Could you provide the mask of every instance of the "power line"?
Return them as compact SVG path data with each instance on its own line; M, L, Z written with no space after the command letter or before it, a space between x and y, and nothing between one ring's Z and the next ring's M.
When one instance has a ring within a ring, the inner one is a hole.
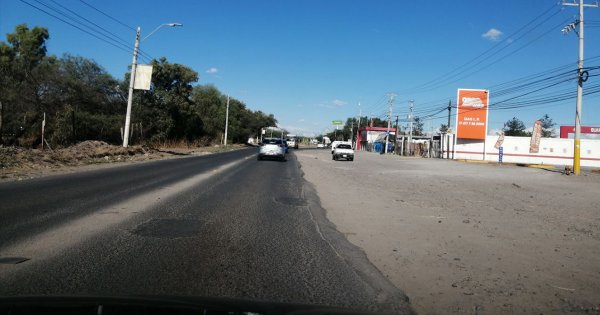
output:
M54 0L49 0L53 3L66 10L72 14L78 17L82 20L94 26L98 29L102 31L112 38L122 43L127 46L129 46L129 42L109 31L97 24L84 17L79 14L64 6ZM38 3L40 3L40 1L36 0Z
M128 25L113 17L102 11L98 9L92 5L82 0L79 1L91 8L107 17L125 27L133 31L137 31L136 30L135 28Z
M122 50L126 52L130 52L128 50L112 42L100 37L99 36L84 29L80 28L80 27L61 18L49 12L30 3L24 0L18 0L36 9L69 25L75 28L108 44L118 49Z
M483 57L489 53L494 51L501 45L506 43L502 41L476 56L476 57L463 64L444 74L416 87L408 89L402 92L407 92L413 90L421 90L425 88L428 88L436 83L436 81L440 81L447 80L448 76L450 76L457 71L467 66ZM536 21L544 16L555 8L557 7L554 4L542 13L508 36L510 38L518 34ZM552 17L560 12L563 9L559 9L559 10L550 16ZM526 33L526 34L532 31L541 24L538 24L533 28ZM513 43L511 42L509 45Z
M99 40L125 52L130 53L132 49L126 41L113 33L62 5L53 0L49 0L65 10L69 11L71 15L64 11L38 0L32 0L48 9L47 10L33 4L24 0L19 0L22 2L56 19L81 31ZM138 50L142 58L148 61L155 58L140 50ZM96 28L89 25L88 24L95 26ZM99 28L102 31L98 31Z
M487 61L485 59L480 61L447 79L455 78L454 80L448 81L443 81L431 87L427 88L427 90L431 90L454 83L462 80L488 68L524 49L545 36L556 30L556 27L563 25L567 20L565 20L552 27L542 34L534 39L506 54L488 63L483 65L477 69L464 75L457 78L455 77L465 72L478 66ZM493 53L490 57L497 54L509 46L506 46Z

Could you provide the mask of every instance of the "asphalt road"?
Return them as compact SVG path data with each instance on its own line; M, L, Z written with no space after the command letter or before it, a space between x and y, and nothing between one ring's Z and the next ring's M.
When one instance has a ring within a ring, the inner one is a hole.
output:
M226 153L122 166L106 169L0 184L0 296L41 295L96 295L100 296L173 295L238 298L261 301L328 305L388 313L410 313L405 295L384 278L359 249L349 243L326 218L313 187L302 178L301 166L291 152L287 162L257 161L254 148Z

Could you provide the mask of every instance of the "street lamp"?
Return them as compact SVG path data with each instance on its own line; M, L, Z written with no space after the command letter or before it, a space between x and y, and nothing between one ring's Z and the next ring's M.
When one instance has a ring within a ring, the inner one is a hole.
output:
M162 24L157 27L150 33L145 37L142 40L142 42L153 34L159 29L164 26L173 27L181 27L184 25L180 23L164 23L166 24Z
M132 68L131 71L129 88L127 106L126 118L123 137L123 147L128 147L131 116L131 112L135 79L136 70L137 66L137 57L139 48L141 28L137 26L136 36L133 54ZM149 37L159 29L164 26L175 27L184 25L180 23L167 23L160 25L156 28L148 35L141 40L143 41Z

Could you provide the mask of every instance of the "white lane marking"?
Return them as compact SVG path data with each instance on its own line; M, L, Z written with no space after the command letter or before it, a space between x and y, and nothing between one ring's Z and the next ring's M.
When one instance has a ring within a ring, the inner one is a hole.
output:
M32 259L29 261L37 261L57 255L64 250L82 242L114 225L122 222L151 208L157 201L166 199L203 182L215 175L231 168L248 159L244 158L221 166L215 169L194 176L171 185L162 187L146 193L139 195L97 211L84 217L67 222L50 230L37 234L5 248L0 248L0 257L26 257ZM9 269L13 269L28 265L28 263L14 265L0 264L0 273Z

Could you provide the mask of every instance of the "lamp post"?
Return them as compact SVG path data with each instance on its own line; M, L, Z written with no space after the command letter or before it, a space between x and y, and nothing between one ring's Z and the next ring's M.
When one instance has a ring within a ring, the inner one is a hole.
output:
M130 124L131 120L131 111L133 98L133 94L135 82L135 78L137 65L137 57L139 48L141 29L140 27L137 27L136 32L136 37L134 47L132 64L129 87L127 105L126 117L123 138L123 147L128 147L129 137ZM141 40L143 41L159 29L164 26L174 27L179 26L184 26L180 23L167 23L165 24L161 24L148 35Z

